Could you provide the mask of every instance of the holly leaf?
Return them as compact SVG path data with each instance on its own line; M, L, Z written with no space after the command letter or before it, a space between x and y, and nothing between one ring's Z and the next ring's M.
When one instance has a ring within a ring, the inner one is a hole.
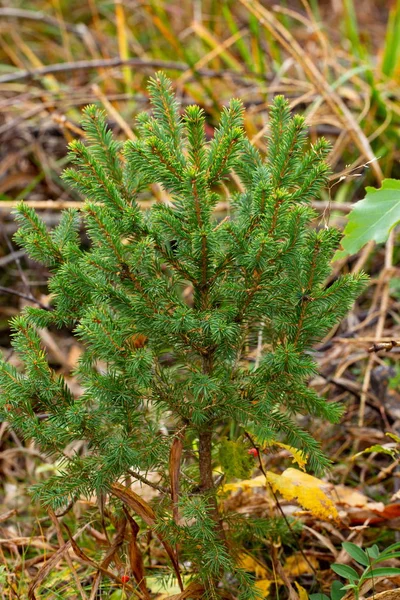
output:
M382 187L378 189L371 187L366 188L367 193L364 199L356 203L349 215L347 224L344 230L344 235L341 241L342 250L337 251L332 260L337 260L347 255L356 253L367 243L372 240L378 243L382 243L386 241L390 232L396 224L400 222L400 180L390 179L385 179L382 183Z

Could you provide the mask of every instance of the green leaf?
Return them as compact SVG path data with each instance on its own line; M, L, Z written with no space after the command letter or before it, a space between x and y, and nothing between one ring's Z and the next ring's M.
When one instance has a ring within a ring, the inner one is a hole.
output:
M358 587L358 585L354 583L350 584L348 584L343 586L343 587L340 589L344 591L349 590L356 590Z
M345 594L346 592L342 588L342 584L343 583L338 580L334 580L331 585L330 594L331 592L331 600L341 600Z
M373 565L377 564L380 562L386 561L386 560L400 557L400 552L388 552L384 551L378 558L373 560Z
M342 542L342 546L350 556L360 564L364 566L370 566L370 561L367 555L364 550L355 544L350 542Z
M369 579L377 577L389 576L400 575L400 568L390 567L380 567L382 568L377 568L369 572L369 573L362 577L363 580Z
M380 554L383 555L387 555L391 553L392 551L400 549L400 542L396 542L384 549L384 551Z
M111 594L110 599L111 600L126 600L127 597L125 592L122 590L116 590Z
M385 40L382 56L381 71L389 77L391 77L398 66L400 58L400 7L399 2L393 2L390 11L386 29Z
M359 576L357 572L351 567L350 566L336 563L332 565L331 564L331 569L337 574L351 581L355 581L359 579Z
M309 595L309 600L330 600L328 596L322 593L315 593L317 594L313 594Z
M378 444L376 444L354 455L353 458L354 459L366 453L371 453L376 452L385 454L389 455L393 458L395 458L398 453L395 449L386 447Z
M348 222L344 230L344 236L341 242L342 250L335 253L334 260L337 260L349 254L353 254L357 252L368 242L372 240L378 243L384 243L393 227L400 221L400 181L393 179L385 179L382 183L382 187L378 189L371 187L366 188L367 193L364 199L356 203L353 209L349 215Z
M389 437L395 441L396 442L400 444L400 437L390 432L386 432L385 435ZM400 547L400 544L399 545Z
M369 557L371 557L371 559L377 559L380 555L379 547L375 544L374 545L366 549L366 552Z

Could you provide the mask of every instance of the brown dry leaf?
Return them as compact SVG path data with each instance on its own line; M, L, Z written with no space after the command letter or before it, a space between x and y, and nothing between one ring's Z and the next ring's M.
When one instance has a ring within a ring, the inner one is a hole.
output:
M128 506L133 509L134 512L142 518L145 523L151 527L155 525L155 514L150 505L134 492L128 488L118 483L116 483L111 486L112 493ZM168 555L175 571L180 589L183 591L183 585L180 573L179 565L174 551L171 545L157 532L154 532L160 541Z
M38 565L42 563L43 564L49 560L54 556L54 552L46 552L46 554L37 556L31 559L23 559L13 567L15 574L23 570L30 569L30 567Z
M304 529L308 531L313 535L331 552L336 562L336 557L337 559L338 552L333 544L328 537L324 535L320 532L306 525L303 525L303 529Z
M268 480L275 492L278 491L285 499L290 500L296 499L301 505L312 513L316 517L327 520L339 520L339 516L336 508L333 502L328 497L323 490L330 486L329 484L296 469L289 468L280 475L270 472L267 473Z
M10 510L9 510L4 513L0 514L0 523L6 521L17 514L17 510L16 509L12 509Z
M386 519L392 519L400 517L400 503L393 503L395 504L390 504L385 506L384 510L382 511L381 516L385 518Z
M400 588L399 588L392 590L388 590L375 594L374 595L374 600L400 600Z
M183 446L181 437L175 437L171 446L169 460L169 468L171 491L171 496L173 504L173 515L175 523L179 522L178 506L179 486L179 482L180 466Z
M128 347L134 349L141 348L145 346L147 342L147 337L139 333L135 333L129 338L125 342Z
M108 562L105 558L100 565L98 564L84 553L82 549L78 545L75 540L71 535L65 523L64 526L70 538L69 542L70 542L73 550L76 555L80 560L82 562L93 567L96 571L100 571L112 580L120 584L122 583L120 577L116 575L111 571L107 568L103 566L103 562ZM125 585L126 591L133 592L134 588L130 584L126 583ZM142 594L137 590L135 590L138 595L143 598Z
M332 496L336 504L351 507L366 507L369 501L369 499L364 494L357 490L343 485L336 485L332 494Z
M45 579L49 573L58 563L62 558L64 554L68 551L71 546L71 542L69 540L65 545L58 549L54 554L43 566L33 579L30 584L28 591L28 600L35 600L35 590Z
M283 567L288 576L295 578L300 576L304 574L312 574L312 569L319 570L319 565L317 559L313 556L307 556L307 560L301 553L291 555L287 558Z
M124 511L128 519L131 529L131 539L129 543L129 557L131 570L137 583L145 598L150 598L145 578L143 560L142 553L137 542L137 536L139 532L139 527L134 519L124 507Z
M116 483L111 486L113 494L121 500L125 504L131 507L138 516L140 516L147 525L153 526L155 522L155 513L148 503L143 500L139 495L126 487L118 483Z
M366 496L358 490L341 485L338 485L334 487L331 496L336 505L341 508L340 516L348 521L352 525L360 525L368 521L369 524L375 524L387 520L400 517L400 503L393 503L385 506L382 502L375 502Z
M82 600L88 600L86 593L82 586L80 579L76 571L71 558L68 552L65 555L65 559L68 566L75 582L76 587L79 591ZM48 507L48 513L50 518L56 531L59 547L61 547L65 544L63 537L60 523L55 513L51 507Z
M125 539L126 523L126 518L121 518L116 533L101 563L101 567L107 568L113 560L118 569L123 567L123 563L121 559L118 554L118 550L122 545Z
M346 511L342 511L347 518L351 526L363 525L375 525L379 523L400 517L400 503L386 505L386 506L380 503L372 503L365 508L350 508Z
M80 534L88 527L88 523L80 529L75 533L74 537L67 542L54 553L48 561L47 559L43 566L33 579L30 584L28 591L28 600L35 600L35 590L45 579L62 558L66 552L68 552L71 547L73 541L80 536Z
M249 488L245 490L239 488L236 492L231 494L223 500L224 513L234 511L241 514L252 514L261 516L266 511L273 510L275 506L275 502L269 488L263 487L258 486L255 488Z
M43 537L12 537L8 538L0 538L0 545L6 545L12 544L18 546L22 546L33 547L45 550L54 550L54 547Z

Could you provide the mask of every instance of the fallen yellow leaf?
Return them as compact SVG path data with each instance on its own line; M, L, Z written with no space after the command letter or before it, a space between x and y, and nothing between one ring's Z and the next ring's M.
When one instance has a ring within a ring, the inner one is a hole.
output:
M236 482L225 484L221 489L221 493L231 491L235 492L239 489L245 490L257 487L266 488L266 482L265 477L263 475L247 480L243 480Z
M305 467L307 463L307 458L305 454L301 451L296 448L290 446L280 442L274 442L273 445L275 445L287 450L292 456L293 457L293 461L298 464L299 468L304 471L305 471Z
M304 574L312 574L312 569L318 570L319 566L317 559L313 556L308 556L306 561L303 555L299 554L294 554L288 557L285 562L284 567L284 571L291 577L298 577Z
M254 585L255 589L263 594L263 598L265 599L269 597L269 591L274 582L273 580L265 579L262 579L255 581Z
M335 492L334 496L337 504L352 507L366 507L371 500L361 492L356 489L352 488L339 484L335 486Z
M267 599L269 596L269 591L272 585L277 583L282 584L282 580L275 580L264 565L251 555L247 553L242 553L239 557L238 566L248 572L254 573L256 580L254 584L255 589L263 594L262 598Z
M295 582L299 595L299 600L309 600L309 597L307 591L301 586L296 582Z
M269 574L265 566L251 555L246 553L242 553L239 557L238 566L245 571L254 573L256 578L261 579L266 579Z
M308 474L292 468L289 468L280 475L270 472L267 473L267 478L275 492L279 491L282 496L288 500L292 500L296 499L301 505L312 513L316 517L327 520L339 520L338 512L334 504L326 495L323 490L326 485L324 482Z

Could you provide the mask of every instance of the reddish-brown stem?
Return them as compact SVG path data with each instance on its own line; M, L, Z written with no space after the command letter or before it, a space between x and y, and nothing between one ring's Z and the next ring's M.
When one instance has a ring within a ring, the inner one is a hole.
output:
M207 429L199 433L199 461L200 483L201 489L205 492L209 491L213 489L212 466L212 433L211 429Z

